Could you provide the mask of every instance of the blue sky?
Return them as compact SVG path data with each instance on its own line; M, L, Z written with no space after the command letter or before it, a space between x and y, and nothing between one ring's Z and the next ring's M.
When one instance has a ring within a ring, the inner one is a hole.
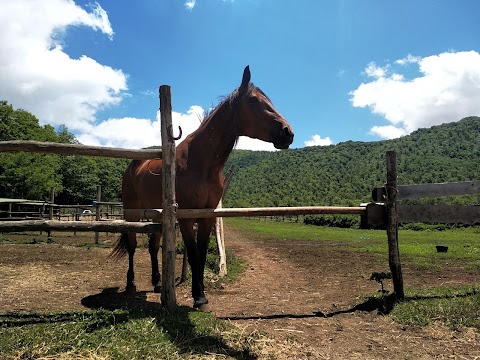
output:
M243 68L250 64L252 81L266 93L295 130L294 149L310 145L327 145L347 141L374 141L406 135L419 128L459 120L465 116L480 115L480 22L480 2L473 0L446 1L442 0L403 1L313 0L284 1L278 0L146 0L131 2L116 0L81 1L63 0L19 0L3 3L0 18L0 99L31 112L44 124L65 125L85 144L137 148L160 144L158 118L158 86L164 84L171 85L174 120L187 134L198 126L202 112L216 105L220 96L228 94L240 84ZM237 148L258 149L274 149L270 144L242 139Z

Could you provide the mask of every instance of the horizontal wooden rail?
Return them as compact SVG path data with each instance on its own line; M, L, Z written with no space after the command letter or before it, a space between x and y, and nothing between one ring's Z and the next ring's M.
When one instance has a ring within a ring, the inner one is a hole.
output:
M145 233L160 232L162 228L162 209L126 209L124 211L126 219L154 219L155 223L147 222L116 220L86 221L31 220L19 221L0 221L0 232L29 231L84 231L107 232L132 232ZM214 217L237 217L260 216L298 215L317 214L334 214L357 215L366 215L366 207L346 207L324 206L313 206L309 207L290 207L244 208L197 209L177 209L177 218L182 219L188 218L192 219ZM72 214L77 216L81 216L84 214Z
M215 217L233 217L266 216L322 214L366 215L366 207L348 207L326 206L311 206L307 207L275 207L253 208L229 208L207 209L178 209L176 214L178 219L191 219ZM162 213L162 209L124 209L124 213L125 219L154 219L161 222Z
M438 197L458 195L467 195L480 194L480 181L468 181L466 182L442 183L423 184L415 185L403 185L397 187L398 192L397 196L399 200L408 199L415 199L429 197ZM380 202L384 201L385 192L385 188L375 188L372 193L373 201Z
M480 224L480 206L443 205L401 205L400 203L398 212L399 222L414 222L437 223L449 224L452 223L458 223L470 225Z
M161 158L163 152L159 149L127 149L107 147L97 146L89 146L77 144L68 144L47 142L27 141L0 141L0 152L22 152L20 151L34 152L49 153L65 155L79 155L103 157L120 158L134 159L141 160L157 158Z
M64 209L65 208L80 209L93 208L93 205L62 205L46 203L45 205L48 207L59 208L60 210L60 208Z
M162 226L161 224L148 222L129 222L121 220L97 221L69 221L47 220L25 220L23 221L0 221L0 232L33 231L84 231L107 232L131 232L146 233L161 232Z

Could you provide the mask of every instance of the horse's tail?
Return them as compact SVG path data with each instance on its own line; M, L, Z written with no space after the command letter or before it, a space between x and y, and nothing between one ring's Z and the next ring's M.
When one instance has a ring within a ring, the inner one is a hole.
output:
M126 233L122 233L114 246L114 247L108 257L116 261L124 257L127 253L128 238L128 234Z

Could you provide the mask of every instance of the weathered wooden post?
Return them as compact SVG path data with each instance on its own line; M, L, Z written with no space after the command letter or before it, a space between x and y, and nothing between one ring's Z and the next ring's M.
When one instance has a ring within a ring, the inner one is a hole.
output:
M394 290L397 300L404 300L403 276L402 275L398 244L398 221L397 198L397 177L396 154L394 151L387 151L386 158L387 175L386 192L387 227L387 231L389 254L389 264L392 275Z
M217 245L219 253L219 277L224 277L227 275L226 252L225 248L224 237L223 218L217 216L215 226L215 236L217 240ZM223 207L222 199L221 198L217 207L218 209Z
M173 137L172 121L171 88L167 85L161 85L160 90L161 132L162 142L162 149L163 171L162 182L163 192L162 196L163 206L163 235L162 258L162 273L163 271L161 301L163 306L169 310L174 310L176 306L175 281L175 234L176 212L177 207L175 193L175 176L176 172L175 153L175 145Z
M97 185L97 195L95 204L96 212L96 221L100 221L101 216L100 215L100 211L101 193L101 185ZM99 244L99 232L95 232L95 244Z
M226 254L224 234L223 219L222 217L216 217L215 232L219 254L219 276L224 278L227 274L227 267ZM223 206L223 200L229 187L231 181L234 174L234 166L231 166L228 171L225 177L224 182L224 188L222 196L217 207L221 209Z
M51 187L50 196L50 201L49 216L49 220L52 220L53 218L53 206L55 199L55 188L53 187ZM51 241L52 239L51 234L51 230L47 231L47 241Z
M187 281L188 273L188 256L186 247L185 247L183 252L182 271L180 279L180 283L183 283Z

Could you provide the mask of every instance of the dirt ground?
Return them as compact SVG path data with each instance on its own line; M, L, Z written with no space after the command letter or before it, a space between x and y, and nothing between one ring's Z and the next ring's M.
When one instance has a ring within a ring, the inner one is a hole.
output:
M343 244L325 246L320 243L294 243L267 241L253 243L235 231L226 229L226 247L248 263L247 271L240 280L209 290L207 295L216 316L229 321L246 331L258 330L268 334L279 343L297 341L312 358L325 359L452 359L480 359L480 333L472 329L452 331L439 323L423 328L399 325L388 316L380 315L375 307L365 302L364 296L379 290L379 284L368 280L372 272L388 271L388 259L359 252L349 252L342 248ZM52 244L0 244L0 312L19 311L54 311L87 310L100 301L123 301L127 259L115 262L107 258L111 249L69 246L68 243L85 242L81 237L56 233ZM417 288L480 282L479 275L469 275L462 269L449 268L436 272L417 271L403 265L405 286ZM135 298L144 303L159 303L159 295L153 293L150 283L150 261L147 248L138 248L136 255L136 272L137 294ZM177 302L181 305L192 306L189 286L182 285L177 288ZM101 235L101 242L110 243L116 241L116 236ZM87 240L93 242L93 234L89 234ZM181 259L179 257L177 275L180 270ZM386 289L392 289L388 279ZM45 241L45 235L36 237Z

